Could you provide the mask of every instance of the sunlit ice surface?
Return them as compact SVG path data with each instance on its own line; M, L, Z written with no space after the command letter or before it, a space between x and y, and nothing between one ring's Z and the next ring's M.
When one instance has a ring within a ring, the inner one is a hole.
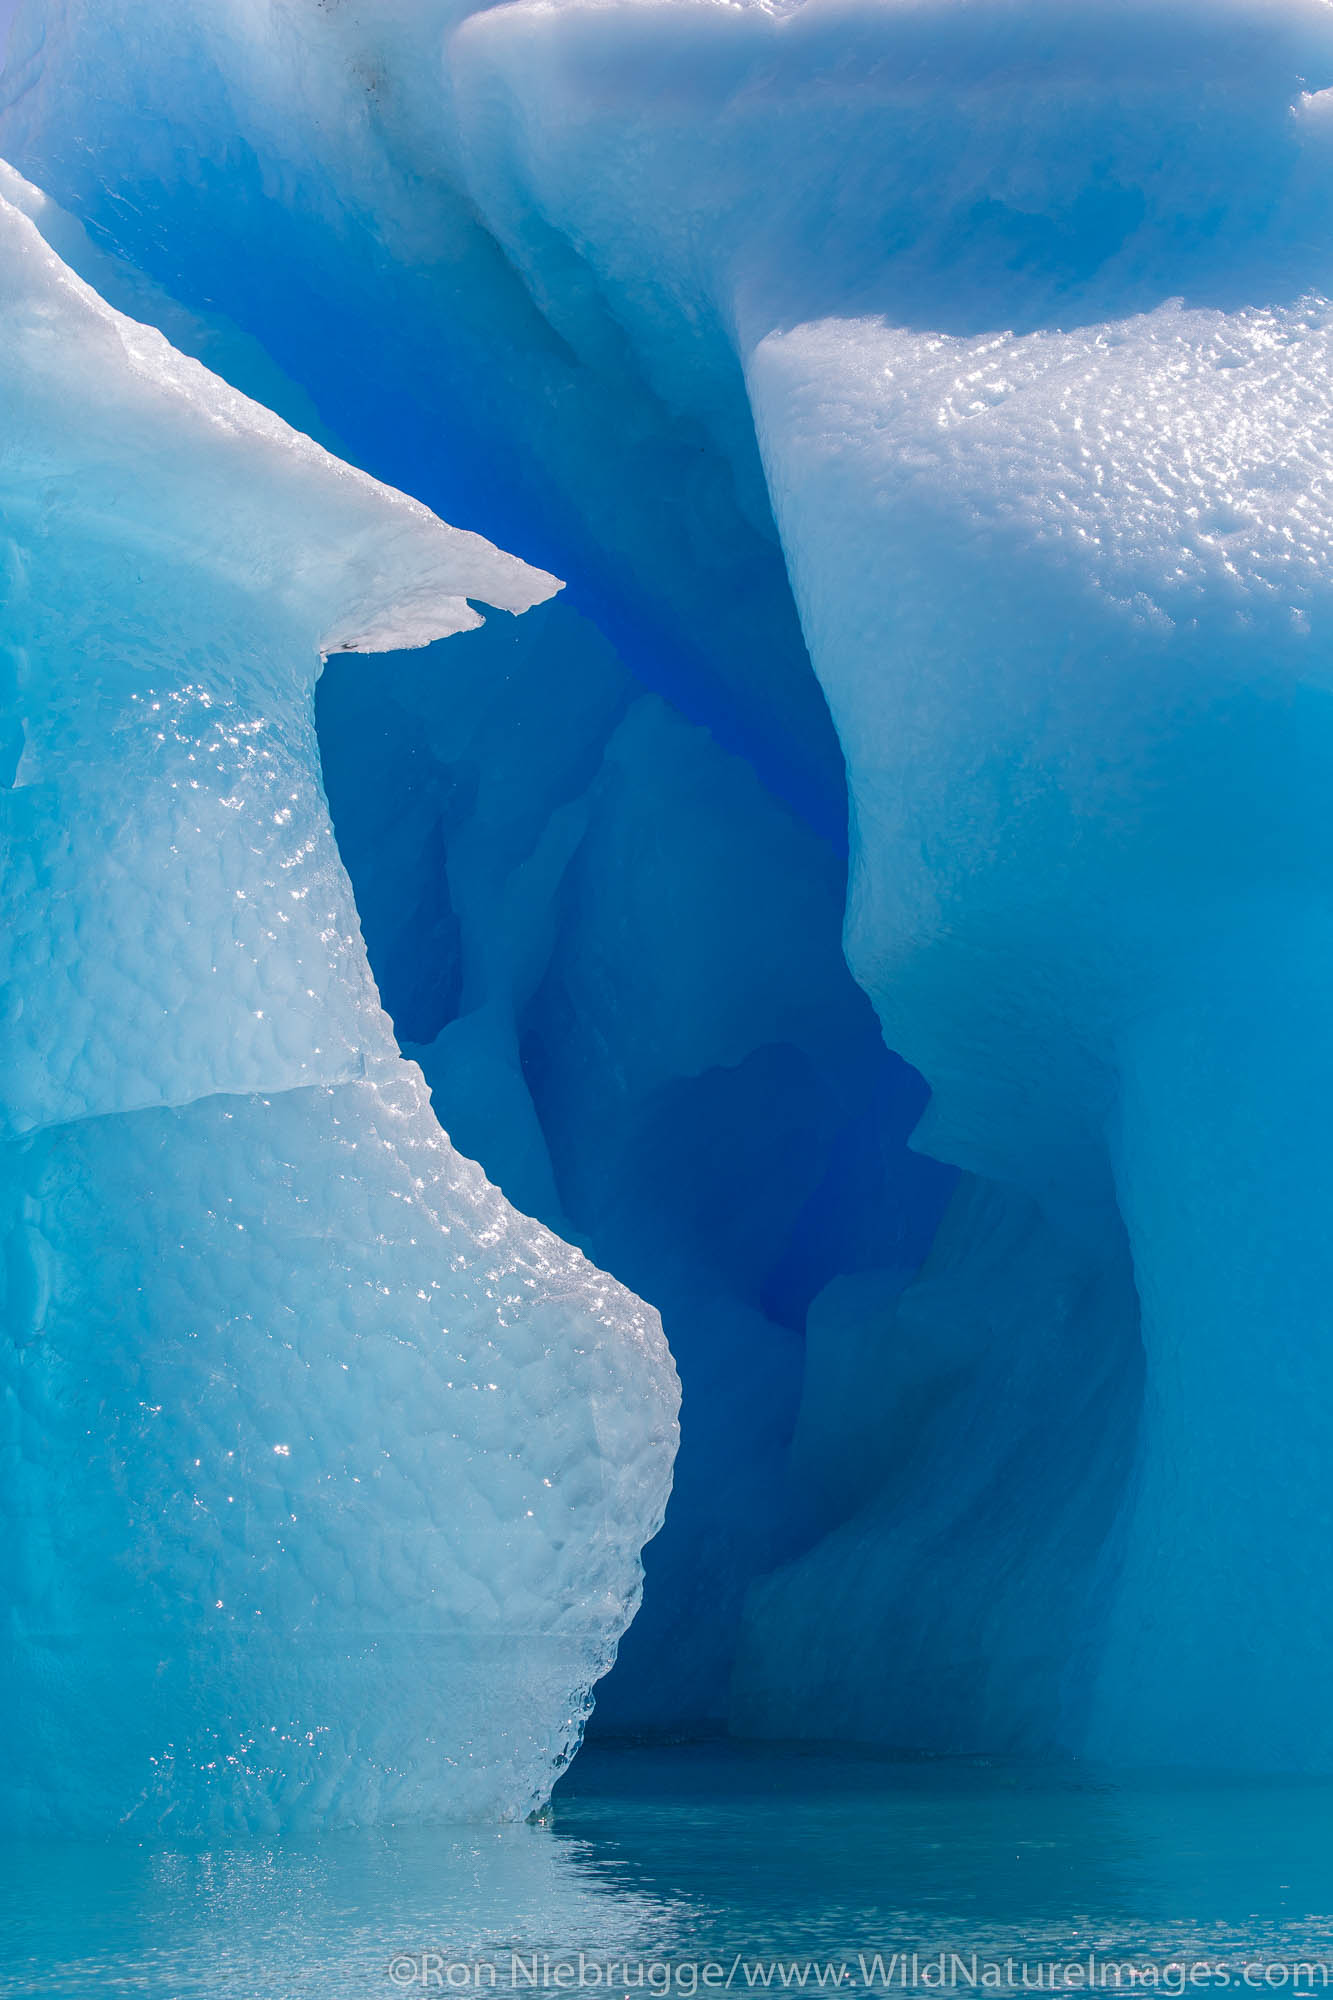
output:
M1102 1990L1124 1990L1126 1961L1147 1968L1140 1990L1290 1990L1319 1990L1319 1968L1333 1959L1333 1782L1099 1773L1091 1768L963 1758L901 1760L717 1745L656 1749L590 1746L562 1783L546 1816L522 1825L344 1832L317 1840L8 1845L0 1853L0 1994L132 1994L155 2000L365 2000L380 1993L490 1990L515 1992L598 1991L634 1990L764 1990L785 1985L865 1992L877 1953L892 1985L930 1989L943 1951L947 1985L966 1992L974 1953L978 1988L995 1962L1012 1986L1077 1987L1071 1967L1094 1960Z

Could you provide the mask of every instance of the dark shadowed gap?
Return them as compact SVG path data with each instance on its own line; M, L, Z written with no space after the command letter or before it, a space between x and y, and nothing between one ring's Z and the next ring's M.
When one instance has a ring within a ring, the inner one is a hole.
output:
M813 1301L838 1277L874 1272L890 1296L921 1264L954 1176L905 1147L927 1095L919 1077L885 1049L868 1002L847 973L840 946L844 862L740 760L631 675L598 631L559 601L516 622L494 617L482 632L385 663L332 659L319 686L317 712L326 787L377 979L405 1051L423 1065L442 1125L509 1195L659 1307L684 1380L683 1441L667 1528L648 1551L645 1604L599 1697L596 1726L607 1731L704 1733L726 1726L737 1627L750 1582L808 1545L818 1523L787 1462L803 1385L805 1317Z

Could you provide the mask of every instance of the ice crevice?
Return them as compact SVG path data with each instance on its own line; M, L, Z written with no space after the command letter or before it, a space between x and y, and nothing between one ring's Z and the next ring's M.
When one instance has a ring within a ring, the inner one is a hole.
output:
M1327 1692L1327 1108L1330 451L1328 195L1333 12L1317 0L1058 6L1038 0L461 6L229 0L200 14L138 0L23 0L14 30L0 147L89 229L98 290L413 502L339 471L331 529L303 556L256 520L239 569L264 581L262 628L201 527L187 638L267 660L309 594L339 615L302 628L301 705L265 750L305 772L312 943L291 911L281 1027L257 1025L262 993L211 1017L181 974L179 1072L214 1121L227 1092L287 1091L336 1157L340 1090L387 1144L365 1050L392 1067L394 1102L452 1189L551 1271L611 1269L624 1372L586 1393L620 1438L627 1510L596 1661L633 1600L636 1552L659 1515L670 1418L668 1368L638 1297L660 1309L685 1388L675 1494L593 1727L1310 1770L1333 1763ZM126 997L104 1031L61 992L24 1014L69 1051L16 1064L16 1103L41 1070L67 1122L105 1076L139 1121L180 1115L149 1084L173 1048ZM449 564L467 554L534 608L466 631L475 573L447 586L457 637L366 667L341 641L428 639ZM226 833L249 753L217 802L207 846L227 893L277 869ZM24 1184L14 1228L24 1298L51 1287L39 1190ZM81 913L68 962L109 964L112 903ZM429 507L569 580L561 593L473 536L443 543ZM255 418L231 492L243 517L275 417ZM157 758L196 758L214 723L191 710ZM119 725L103 681L84 680L84 738ZM153 528L155 559L212 510L192 500ZM101 880L62 811L71 880ZM251 919L227 905L226 944L244 966ZM214 415L210 480L228 477L225 421ZM41 747L27 722L18 799ZM391 1340L366 1381L397 1382ZM349 535L361 570L331 582Z

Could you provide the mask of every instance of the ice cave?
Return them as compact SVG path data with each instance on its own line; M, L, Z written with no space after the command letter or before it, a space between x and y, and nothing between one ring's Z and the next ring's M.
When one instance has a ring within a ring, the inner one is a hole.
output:
M1333 1035L1333 4L1316 0L16 0L0 87L0 766L4 877L1 1828L9 1834L221 1836L526 1819L587 1744L784 1746L1303 1780L1333 1776Z

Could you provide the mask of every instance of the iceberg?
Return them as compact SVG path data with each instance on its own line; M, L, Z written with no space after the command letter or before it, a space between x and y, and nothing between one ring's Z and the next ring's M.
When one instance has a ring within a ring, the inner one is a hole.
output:
M376 473L572 579L560 601L450 642L458 677L397 665L391 701L334 660L321 686L319 737L337 829L387 1006L450 1124L510 1195L661 1305L686 1384L681 1477L638 1621L604 1696L603 1725L1093 1755L1116 1762L1333 1769L1326 1675L1330 1416L1328 771L1333 11L1321 0L802 0L555 0L482 9L404 0L370 10L228 0L201 13L140 0L21 0L5 76L0 147L86 224L130 308Z
M6 1823L89 1831L124 1825L204 1832L414 1816L520 1817L541 1802L573 1746L641 1588L640 1549L661 1522L675 1444L676 1379L654 1312L507 1201L445 1138L379 1004L322 791L311 703L323 654L413 646L481 624L471 598L516 614L552 595L556 582L351 468L100 300L43 239L51 207L11 175L0 211L5 639L3 1172L5 1633L0 1679L7 1730L0 1808Z
M89 225L99 247L97 288L237 384L377 473L571 579L559 602L451 641L446 677L425 654L394 661L392 687L376 687L335 654L317 689L322 763L376 978L402 1039L429 1078L440 1120L512 1198L659 1306L692 1390L668 1523L648 1551L646 1600L599 1695L594 1727L635 1734L726 1727L732 1661L749 1581L803 1545L806 1507L786 1475L807 1304L839 1272L871 1268L903 1283L923 1257L953 1176L905 1145L926 1096L920 1079L888 1051L841 955L846 803L841 754L803 646L750 428L744 470L644 386L603 318L591 367L538 309L479 218L447 131L434 9L383 10L181 11L146 17L139 9L30 11L12 39L5 143ZM132 165L122 107L153 99L154 162Z

